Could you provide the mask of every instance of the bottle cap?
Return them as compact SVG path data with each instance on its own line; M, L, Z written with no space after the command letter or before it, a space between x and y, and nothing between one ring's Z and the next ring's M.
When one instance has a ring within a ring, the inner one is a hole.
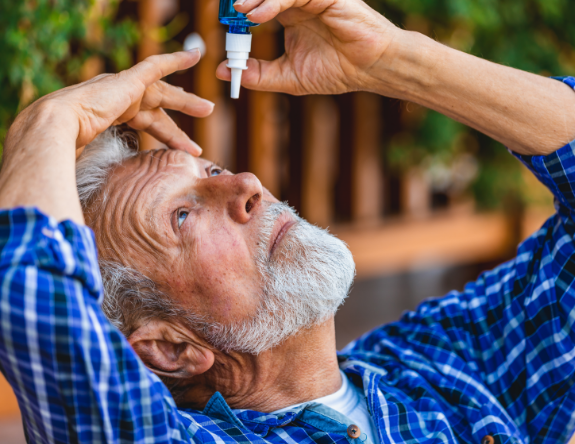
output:
M241 82L242 71L247 69L247 62L251 48L251 44L252 34L238 34L226 33L226 48L228 60L227 67L231 69L231 98L239 99L239 94Z

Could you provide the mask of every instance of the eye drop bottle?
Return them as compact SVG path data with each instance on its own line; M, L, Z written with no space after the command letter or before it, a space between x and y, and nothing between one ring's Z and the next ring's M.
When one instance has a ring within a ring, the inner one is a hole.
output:
M219 11L219 22L230 27L226 35L226 48L228 60L227 67L231 69L231 98L238 99L241 82L242 71L247 69L247 62L251 48L251 41L252 37L249 28L259 24L249 21L245 14L237 12L233 7L234 0L220 0Z

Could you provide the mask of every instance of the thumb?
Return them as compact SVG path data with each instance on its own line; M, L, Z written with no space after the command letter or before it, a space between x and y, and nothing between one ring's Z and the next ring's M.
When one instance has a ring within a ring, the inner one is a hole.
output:
M253 90L288 93L294 95L301 95L308 94L297 77L288 58L284 55L277 59L272 61L267 61L250 58L247 62L248 69L242 73L242 86ZM216 77L222 80L231 81L231 70L226 66L227 62L223 61L218 67L216 71Z

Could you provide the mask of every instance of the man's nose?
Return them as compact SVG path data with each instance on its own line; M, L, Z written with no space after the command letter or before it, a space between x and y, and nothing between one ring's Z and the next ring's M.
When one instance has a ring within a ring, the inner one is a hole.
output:
M233 220L238 223L247 223L251 218L255 210L261 203L263 192L262 184L256 176L250 173L241 173L236 175L222 176L217 179L224 179L227 197L227 209L228 213Z

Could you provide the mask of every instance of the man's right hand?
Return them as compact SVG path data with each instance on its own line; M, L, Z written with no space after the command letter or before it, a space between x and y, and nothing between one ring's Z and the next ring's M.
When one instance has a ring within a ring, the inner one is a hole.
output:
M0 175L0 208L11 208L21 206L35 207L59 220L70 219L83 224L83 217L76 188L75 169L76 150L86 145L110 126L125 123L136 129L146 131L170 148L186 151L193 155L199 155L201 150L175 123L165 112L163 108L177 110L195 117L205 117L213 111L212 103L161 81L163 77L179 70L187 69L196 64L200 57L199 51L193 51L153 56L127 70L117 74L105 74L83 83L62 89L43 97L29 106L17 117L6 138L2 171Z
M285 54L271 62L253 59L248 60L248 70L242 75L242 85L250 89L283 92L295 95L314 94L336 94L359 90L369 90L379 73L372 72L398 33L404 32L360 0L245 0L234 5L237 11L248 14L250 20L257 23L263 23L276 17L285 28ZM230 80L230 71L224 62L218 67L217 76L223 80Z

